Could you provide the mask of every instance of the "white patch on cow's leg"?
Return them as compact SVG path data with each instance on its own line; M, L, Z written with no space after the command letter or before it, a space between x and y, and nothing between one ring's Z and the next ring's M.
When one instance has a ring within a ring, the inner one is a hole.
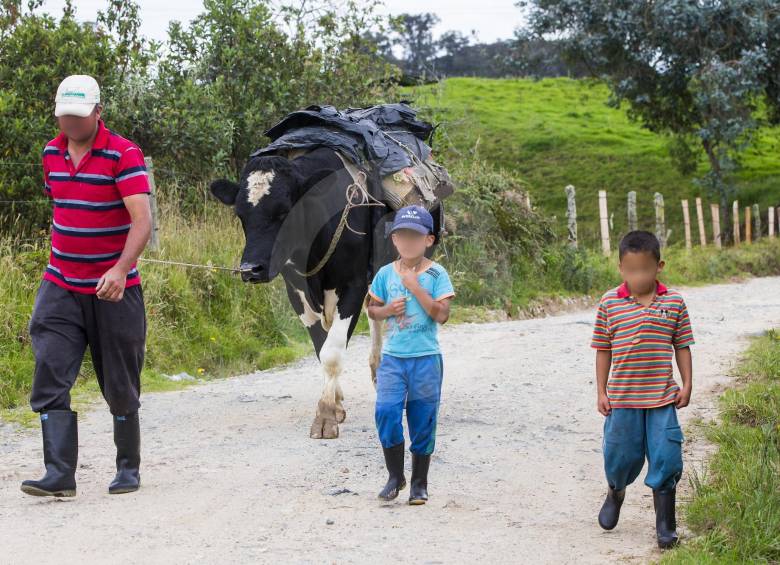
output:
M338 296L335 290L325 290L323 304L322 325L325 330L329 331L332 325L338 302Z
M333 318L333 322L319 354L324 380L324 386L310 434L312 438L332 439L337 438L339 433L338 424L344 421L346 414L342 404L343 394L339 381L339 377L343 369L343 363L347 345L348 331L353 317L341 318L336 307Z
M306 299L305 293L303 291L296 289L295 291L299 296L304 312L298 316L304 325L308 328L321 320L321 316L312 308Z
M383 341L384 322L380 321L368 317L368 321L371 340L371 347L369 355L369 364L372 382L375 388L377 380L376 374L381 358L381 352ZM368 295L364 304L367 307L369 299Z
M248 202L254 206L258 204L262 197L268 194L272 182L276 172L272 170L270 171L254 171L247 177L248 193L247 198Z

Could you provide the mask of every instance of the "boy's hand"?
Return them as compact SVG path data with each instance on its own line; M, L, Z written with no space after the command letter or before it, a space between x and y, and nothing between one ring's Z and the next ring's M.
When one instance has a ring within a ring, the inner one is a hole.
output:
M417 288L419 285L418 273L413 270L405 270L400 276L402 283L405 287L411 291Z
M391 302L387 304L386 309L388 316L394 316L399 317L404 315L405 311L406 301L406 297L401 297L391 301Z
M609 399L607 395L602 393L599 393L597 401L597 408L600 413L604 416L608 416L611 412L611 405Z
M677 395L675 405L679 409L689 406L690 399L692 392L692 386L684 386L680 390Z

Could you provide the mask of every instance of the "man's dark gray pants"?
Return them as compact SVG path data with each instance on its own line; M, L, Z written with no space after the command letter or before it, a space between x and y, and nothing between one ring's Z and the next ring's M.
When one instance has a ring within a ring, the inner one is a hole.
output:
M99 386L112 414L116 416L126 416L136 412L140 405L140 376L144 361L146 322L143 295L140 284L127 288L121 301L113 302L98 299L96 295L69 291L45 279L38 290L29 327L36 364L30 403L35 413L50 410L70 410L70 391L78 375L87 346L89 347Z

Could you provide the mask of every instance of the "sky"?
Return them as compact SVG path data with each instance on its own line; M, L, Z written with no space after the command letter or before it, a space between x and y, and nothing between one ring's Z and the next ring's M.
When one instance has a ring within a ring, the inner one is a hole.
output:
M385 0L385 4L381 11L388 14L433 12L442 20L434 29L435 37L448 30L457 30L468 36L475 30L478 40L485 42L512 38L514 29L522 23L521 10L514 5L516 0L428 0L424 2L417 0ZM196 17L201 10L203 3L191 0L168 0L164 2L148 0L136 0L141 8L142 34L149 38L160 40L165 39L169 20L187 22ZM92 21L97 10L104 9L107 3L105 0L73 0L77 18L86 21ZM47 0L43 9L53 15L59 15L65 3L63 0Z

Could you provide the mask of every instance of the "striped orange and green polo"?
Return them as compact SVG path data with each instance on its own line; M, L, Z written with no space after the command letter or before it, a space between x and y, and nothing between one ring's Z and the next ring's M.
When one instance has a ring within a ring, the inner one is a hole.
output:
M649 306L639 303L630 293L625 282L620 286L605 293L599 303L591 345L595 349L612 350L612 370L607 385L607 392L612 408L654 408L674 402L679 388L673 377L672 359L674 350L694 345L694 341L689 317L685 303L681 295L657 282L655 297Z

